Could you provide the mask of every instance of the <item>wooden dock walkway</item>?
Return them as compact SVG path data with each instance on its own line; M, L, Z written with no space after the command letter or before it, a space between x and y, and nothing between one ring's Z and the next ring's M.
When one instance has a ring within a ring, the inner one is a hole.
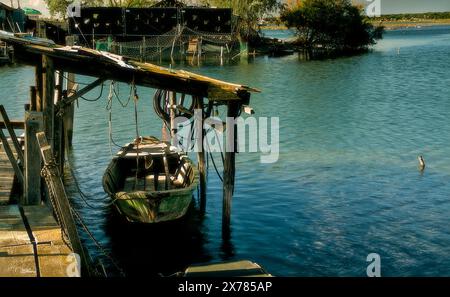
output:
M61 229L46 206L29 206L23 208L23 215L17 205L9 205L7 206L0 206L0 277L63 277L68 276L68 269L70 264L74 262L71 249L66 245L62 239ZM74 270L69 270L70 274Z
M75 263L75 258L71 255L72 251L63 240L61 228L54 218L51 209L44 205L34 206L25 206L21 208L15 203L18 197L17 186L15 182L15 173L1 143L0 146L0 277L61 277L68 276L68 271L72 276L80 273L73 264L71 269L67 270L70 264Z

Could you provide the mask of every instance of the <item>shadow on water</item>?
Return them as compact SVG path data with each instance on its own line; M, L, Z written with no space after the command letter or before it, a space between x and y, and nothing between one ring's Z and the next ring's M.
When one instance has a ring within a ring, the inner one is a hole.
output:
M212 258L204 248L204 244L207 239L204 232L202 232L203 218L193 201L186 216L176 221L153 224L147 224L131 223L127 222L113 210L110 211L105 230L106 235L110 237L111 241L111 251L115 258L119 261L120 265L125 272L127 276L155 276L162 275L167 276L184 270L193 263L209 262Z

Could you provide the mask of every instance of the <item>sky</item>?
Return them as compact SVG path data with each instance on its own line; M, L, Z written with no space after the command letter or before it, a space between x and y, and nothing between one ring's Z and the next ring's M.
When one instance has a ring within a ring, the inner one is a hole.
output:
M411 13L429 12L450 11L450 0L380 0L381 8L381 14ZM370 1L360 0L356 0L352 2L364 4Z
M445 11L450 11L450 0L379 0L381 5L381 14L402 13L426 12ZM19 0L22 7L29 7L37 9L41 11L45 15L43 16L48 16L48 11L45 4L44 0ZM371 3L366 0L353 0L353 2L358 3L364 4ZM11 0L0 0L2 2L8 5L11 5ZM13 0L14 7L17 7L17 0ZM378 1L376 0L370 0L373 1Z

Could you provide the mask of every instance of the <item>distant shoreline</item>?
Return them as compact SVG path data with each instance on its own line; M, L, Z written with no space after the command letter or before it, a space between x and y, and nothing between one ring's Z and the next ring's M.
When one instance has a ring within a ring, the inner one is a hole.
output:
M420 27L443 26L450 26L450 19L441 19L431 20L427 19L429 20L418 20L410 21L412 20L398 21L372 21L370 22L374 25L380 25L384 26L386 30L395 30L409 28Z
M439 19L433 20L427 19L429 20L418 20L410 21L412 20L387 21L383 21L375 20L370 22L374 25L380 25L384 26L386 30L391 31L389 30L394 30L410 28L419 27L444 26L450 26L450 19ZM269 25L260 26L261 30L289 30L285 25L267 24Z

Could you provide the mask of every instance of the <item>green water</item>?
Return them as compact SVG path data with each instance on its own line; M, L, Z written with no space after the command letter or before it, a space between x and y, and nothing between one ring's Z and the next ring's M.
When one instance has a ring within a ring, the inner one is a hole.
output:
M72 195L73 201L100 242L107 247L130 275L158 272L169 274L191 263L239 259L249 259L259 263L274 275L297 276L366 276L367 254L374 252L381 255L381 271L383 276L450 276L450 119L450 27L435 27L388 32L371 53L354 57L320 61L302 61L295 55L279 58L259 57L246 63L193 67L186 65L187 69L222 79L244 83L261 89L263 93L253 95L251 103L258 117L280 117L280 159L275 164L260 164L258 152L238 154L236 192L233 202L231 239L224 242L221 237L221 184L213 169L209 171L207 213L203 219L194 209L182 223L160 227L126 226L112 221L109 209L88 209L76 195ZM80 101L76 112L74 148L70 158L83 189L97 207L107 205L101 185L102 174L111 157L108 136L108 117L105 92L101 100L92 103ZM12 118L21 117L33 76L32 69L27 67L0 68L0 102L5 105ZM161 125L152 110L151 97L155 90L139 88L139 126L142 134L160 136ZM118 143L125 143L135 136L132 104L123 109L116 101L113 110L113 138ZM417 155L425 156L427 167L422 175L417 169ZM106 261L85 236L84 241L94 256ZM128 87L121 84L121 97L127 98ZM286 32L273 32L279 38ZM98 89L89 96L97 97ZM92 78L78 78L86 82Z

